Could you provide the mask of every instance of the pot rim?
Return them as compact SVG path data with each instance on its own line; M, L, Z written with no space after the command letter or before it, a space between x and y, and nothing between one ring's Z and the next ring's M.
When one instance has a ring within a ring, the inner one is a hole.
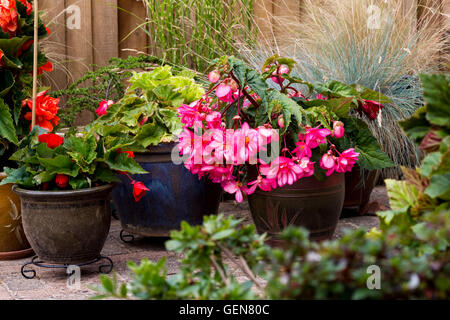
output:
M34 197L39 196L60 197L75 196L79 196L111 190L114 186L114 183L111 183L97 187L87 188L75 190L48 191L35 190L31 190L20 188L16 183L12 188L13 192L17 193L19 195L32 196Z

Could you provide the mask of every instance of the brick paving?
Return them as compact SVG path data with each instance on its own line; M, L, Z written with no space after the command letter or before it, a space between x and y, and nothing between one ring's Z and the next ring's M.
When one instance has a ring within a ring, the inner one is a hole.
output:
M53 270L48 269L36 268L37 277L33 279L24 279L20 273L21 265L28 261L28 259L9 261L0 261L0 300L19 299L86 299L95 294L89 287L98 285L99 278L98 269L99 264L82 267L80 288L67 287L67 276L62 268ZM126 244L120 240L119 235L121 229L118 220L113 220L108 238L101 254L111 257L114 263L114 270L119 280L123 281L129 279L129 275L127 267L127 261L139 262L143 257L153 261L166 257L169 274L177 273L180 255L172 252L167 252L163 246L166 239L154 238L136 238L134 242ZM360 227L368 229L378 226L378 219L370 211L368 215L341 219L334 237L337 238L342 235L344 229L348 228L353 229ZM237 204L232 201L228 201L221 204L219 212L235 215L244 218L247 223L252 222L247 203ZM383 209L389 207L385 187L376 187L371 196L371 201L378 204L376 207Z

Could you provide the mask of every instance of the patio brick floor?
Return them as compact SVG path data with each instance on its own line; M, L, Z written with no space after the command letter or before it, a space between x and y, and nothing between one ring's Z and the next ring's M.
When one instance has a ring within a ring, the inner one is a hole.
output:
M80 288L67 287L67 276L63 268L54 270L34 267L38 276L33 279L24 279L20 273L21 266L30 259L8 261L0 261L0 300L11 299L86 299L96 294L88 288L99 284L98 263L82 267ZM154 261L166 256L169 274L177 273L180 255L165 250L164 243L165 239L154 239L136 238L134 242L127 244L120 241L119 234L121 229L119 221L113 219L109 235L104 248L102 254L111 258L114 263L114 271L117 275L118 279L122 281L129 279L129 274L126 263L131 260L137 262L144 258ZM334 236L336 238L342 235L344 228L354 229L360 227L368 229L378 225L377 217L370 211L368 215L341 219ZM232 201L222 202L219 211L225 214L232 214L244 218L245 222L252 223L247 203L237 204ZM371 196L371 202L377 203L379 208L384 209L388 207L388 201L385 187L376 187ZM374 205L372 211L378 206Z

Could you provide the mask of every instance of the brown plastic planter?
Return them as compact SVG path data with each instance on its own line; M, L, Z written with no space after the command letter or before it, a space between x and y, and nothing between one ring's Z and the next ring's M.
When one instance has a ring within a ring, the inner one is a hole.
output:
M276 245L282 245L280 238L280 232L289 225L300 226L304 227L309 230L311 240L324 240L332 237L337 226L342 209L345 192L345 185L344 174L341 173L332 175L322 182L313 177L304 178L299 180L294 184L275 189L269 192L264 192L259 189L253 194L248 197L250 209L254 222L259 233L267 233L270 238L269 244Z
M111 215L110 210L110 198L113 184L93 188L70 191L35 191L27 190L14 186L12 190L20 196L22 208L22 217L25 234L39 259L49 264L77 264L91 261L99 257L109 232Z
M24 234L22 225L20 200L18 196L12 192L12 184L8 184L0 186L0 260L13 260L27 257L32 255L33 251ZM6 178L6 174L0 172L0 181Z

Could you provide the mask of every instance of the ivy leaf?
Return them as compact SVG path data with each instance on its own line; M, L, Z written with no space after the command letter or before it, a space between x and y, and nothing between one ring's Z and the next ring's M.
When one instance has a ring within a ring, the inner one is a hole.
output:
M18 139L16 135L16 132L11 113L10 112L9 107L4 103L3 99L0 98L0 137L2 137L6 139L12 143L16 145L19 143Z

